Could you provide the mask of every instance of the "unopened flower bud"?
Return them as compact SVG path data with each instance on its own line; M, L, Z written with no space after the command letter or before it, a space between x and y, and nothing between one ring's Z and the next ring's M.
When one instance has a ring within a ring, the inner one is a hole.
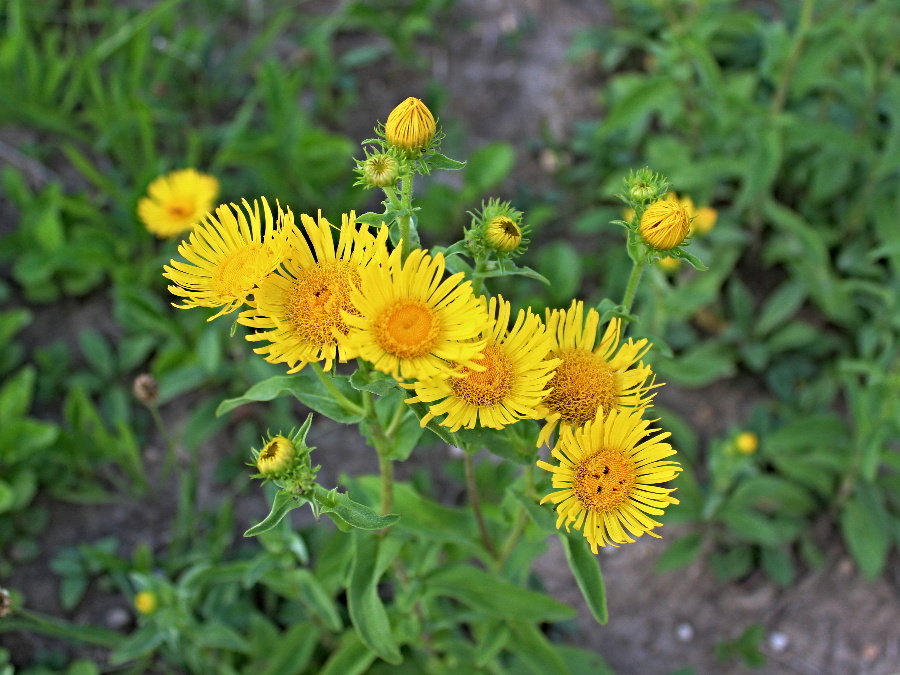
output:
M397 158L385 153L379 153L369 157L363 162L362 169L362 175L367 185L374 187L381 188L390 187L396 185L400 174L400 165Z
M425 149L431 144L436 132L436 122L431 112L421 100L413 97L409 97L395 108L388 117L384 132L388 144L407 152L414 153Z
M679 202L673 199L661 199L650 205L643 214L640 222L639 233L644 242L652 248L663 251L670 250L680 245L688 235L690 223L690 219L686 210Z
M630 187L629 195L634 202L645 202L654 196L658 189L656 185L641 181L637 181Z
M280 435L275 435L259 452L256 464L259 473L267 477L272 477L284 472L290 465L295 453L295 448L292 442L287 438Z
M487 224L485 234L486 240L490 246L499 252L506 253L513 251L521 245L523 238L523 234L522 230L517 223L506 215L498 215L490 220Z
M159 393L158 383L152 375L148 373L142 373L136 377L133 383L133 393L138 400L145 405L150 406L154 405L158 399Z

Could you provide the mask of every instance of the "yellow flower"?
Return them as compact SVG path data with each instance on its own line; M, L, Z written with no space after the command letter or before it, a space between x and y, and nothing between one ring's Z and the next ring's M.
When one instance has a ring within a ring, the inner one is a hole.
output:
M475 298L469 281L461 283L464 275L460 273L443 280L445 265L443 255L430 256L422 249L413 250L403 264L399 247L388 256L386 249L380 246L376 252L376 263L362 269L360 289L351 291L351 301L360 314L344 313L344 321L352 328L347 338L348 349L373 365L379 371L392 374L396 379L425 379L450 372L452 363L478 370L484 369L474 362L486 342L476 338L488 327L489 319L483 298Z
M425 149L429 146L436 132L436 122L431 112L421 100L413 97L409 97L397 106L390 114L385 125L385 138L390 145L411 153Z
M216 210L216 217L210 215L190 233L189 240L179 245L178 252L187 262L172 260L170 266L164 266L164 276L175 283L167 288L175 295L184 298L184 303L175 307L223 307L210 320L232 311L244 303L257 285L284 260L290 251L287 234L294 228L292 212L278 209L278 229L275 225L266 199L262 198L263 210L261 215L258 203L254 200L252 209L246 199L242 202L247 215L237 205L221 205Z
M595 554L599 547L634 541L625 530L636 537L646 533L659 538L652 530L662 524L649 517L662 515L666 507L679 501L668 495L675 490L657 486L675 478L682 468L677 462L664 459L676 453L669 443L661 442L671 435L667 431L651 437L659 429L648 429L651 421L641 419L640 411L613 411L606 415L600 410L595 418L574 431L564 427L559 441L553 449L552 456L559 461L559 466L539 461L538 466L552 473L552 486L556 491L548 494L540 501L555 503L558 516L556 527L581 529Z
M219 184L216 178L199 172L193 169L186 169L171 172L152 181L148 187L149 196L140 199L137 208L138 216L149 232L159 237L168 238L174 237L193 227L212 209L219 190Z
M295 452L294 444L287 438L281 435L276 435L269 440L266 444L259 452L256 462L257 469L259 473L265 476L275 476L289 467L294 456Z
M354 356L341 341L349 330L341 312L358 313L350 301L350 290L360 288L360 271L372 258L376 239L363 224L358 230L354 214L343 215L337 248L334 243L331 224L319 214L317 222L307 215L300 215L306 238L295 228L288 234L293 251L281 268L261 281L254 293L253 309L240 313L239 322L258 331L246 336L249 341L267 341L272 344L254 349L272 363L288 363L290 373L297 372L310 362L324 361L323 368L329 371L334 360L342 362ZM378 244L383 247L387 236L387 227L379 230Z
M497 251L503 253L508 253L513 251L521 245L523 238L523 234L522 230L516 222L507 216L503 215L499 215L491 219L487 224L485 230L485 238L489 245Z
M158 606L158 601L156 595L149 591L139 591L134 598L134 604L135 608L140 614L149 615L155 612Z
M690 219L685 208L676 199L660 199L649 206L642 215L639 227L640 236L649 246L658 250L670 250L681 244L688 235L690 224Z
M552 344L539 317L529 311L519 310L514 327L509 329L510 303L502 298L491 297L488 313L492 320L480 337L487 340L479 362L480 370L463 367L452 377L415 382L416 395L405 402L441 402L431 407L421 421L423 428L433 417L448 414L441 424L456 432L460 427L474 428L478 421L482 427L502 428L520 419L542 417L540 405L549 392L546 386L557 360L544 360Z
M657 263L661 269L668 273L672 273L678 270L681 265L681 259L667 256L663 258L658 259Z
M744 431L736 436L734 443L735 447L740 453L748 455L755 453L758 448L759 442L758 437L754 432L748 431Z
M565 427L577 427L594 418L597 414L631 408L642 409L649 405L653 396L648 392L656 385L646 383L653 371L642 362L633 367L651 347L645 338L635 342L631 339L620 345L621 322L617 317L611 320L599 344L595 346L600 315L594 309L590 309L585 320L583 302L574 300L569 310L555 310L547 315L547 331L554 340L549 357L561 359L548 386L553 390L543 403L548 409L545 425L538 438L538 447L547 442L558 423Z

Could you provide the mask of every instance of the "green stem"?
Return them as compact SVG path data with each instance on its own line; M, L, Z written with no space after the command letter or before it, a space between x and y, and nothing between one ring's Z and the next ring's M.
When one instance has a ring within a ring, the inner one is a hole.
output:
M498 559L501 566L505 563L523 536L528 524L530 518L523 506L518 511L513 527L504 541L499 554ZM526 465L524 468L524 492L527 498L536 499L534 492L534 465Z
M405 212L400 216L398 221L400 236L402 243L401 257L404 262L411 250L410 235L412 200L414 173L410 171L402 177L401 195L400 200L400 209Z
M0 632L11 630L21 630L98 645L110 649L116 649L121 645L125 637L119 633L94 626L84 626L73 624L59 618L30 611L23 608L17 608L12 611L14 615L0 622Z
M382 515L387 515L393 510L394 482L394 476L393 461L385 457L383 454L379 453L379 465L381 489L380 510Z
M484 279L483 275L487 268L487 258L477 258L472 281L472 292L477 297L481 294Z
M373 442L378 455L381 484L380 507L382 515L390 513L393 508L393 494L394 476L393 461L387 457L392 447L381 424L374 406L374 396L371 392L363 391L364 414L371 430Z
M394 439L399 428L403 420L405 412L409 409L404 403L400 403L395 410L394 415L385 431L385 436L389 439Z
M642 259L634 261L633 266L626 288L622 303L625 313L630 313L631 307L638 288L641 277L647 263Z
M400 210L400 202L397 196L396 191L393 187L389 186L383 188L386 197L391 207L396 210Z
M799 61L808 31L812 23L812 16L815 0L803 0L798 26L794 35L789 56L772 101L770 112L773 118L783 110L786 100L788 91L794 72Z
M342 394L333 382L332 378L325 374L321 368L316 362L309 365L318 378L334 398L348 413L356 415L365 416L366 411Z
M148 407L155 424L165 444L166 454L162 470L162 477L164 480L175 467L177 462L175 446L170 437L167 431L156 404L151 402Z
M486 526L481 507L474 471L473 455L465 451L464 462L467 488L468 494L478 526L482 540L486 550L493 558L497 558L497 552Z

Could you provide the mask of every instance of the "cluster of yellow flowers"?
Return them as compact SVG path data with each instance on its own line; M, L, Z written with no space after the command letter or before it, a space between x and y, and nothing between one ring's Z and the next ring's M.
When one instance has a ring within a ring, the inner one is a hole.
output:
M291 374L316 361L329 371L333 363L359 358L415 393L406 401L430 404L423 426L434 420L454 432L462 428L486 427L500 429L525 418L544 422L537 446L549 442L555 430L560 430L551 454L560 464L537 463L552 474L553 491L543 499L556 505L559 527L582 529L592 548L629 541L660 526L652 517L677 500L659 484L672 480L682 468L677 462L665 460L676 452L642 415L652 401L656 378L642 359L650 347L646 339L623 341L621 320L612 318L598 342L600 315L577 300L566 309L549 310L543 319L529 310L520 310L513 319L510 303L502 297L477 295L464 273L447 275L443 254L388 244L388 226L373 228L357 221L354 213L344 214L339 228L321 216L300 215L298 226L290 209L272 211L264 197L258 202L218 206L177 249L183 260L164 267L170 291L183 300L179 307L219 307L213 318L246 305L237 321L255 330L246 339L263 344L254 349L269 362L285 364ZM405 143L421 149L421 120L412 116L409 129L387 128Z

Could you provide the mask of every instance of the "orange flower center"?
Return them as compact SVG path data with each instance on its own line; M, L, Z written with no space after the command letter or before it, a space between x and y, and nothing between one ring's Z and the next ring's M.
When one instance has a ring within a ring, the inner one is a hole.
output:
M400 358L412 358L424 356L430 353L438 337L440 330L440 323L433 309L420 300L403 299L395 302L378 316L374 323L374 333L376 341L387 352Z
M178 198L167 204L165 208L168 214L175 219L184 219L192 216L195 210L195 206L192 199L187 198Z
M351 288L359 288L360 276L355 266L346 260L334 260L321 263L309 268L302 270L291 290L287 301L288 313L292 327L304 340L317 345L323 345L336 343L333 328L345 335L349 332L349 328L342 319L341 311L359 314L349 299Z
M580 348L571 348L552 353L547 357L562 359L547 387L553 390L544 402L551 412L559 413L562 421L576 425L580 425L594 418L601 407L606 413L615 408L619 386L616 374L602 357L588 350Z
M616 510L629 496L636 481L636 470L633 462L619 451L611 450L600 450L585 458L576 466L573 481L573 490L577 498L586 509L601 512Z
M455 395L470 405L478 407L487 407L500 403L511 391L514 373L511 362L500 348L494 345L488 345L484 350L478 364L485 366L485 371L474 371L467 368L462 369L466 376L459 378L450 378L449 384Z

